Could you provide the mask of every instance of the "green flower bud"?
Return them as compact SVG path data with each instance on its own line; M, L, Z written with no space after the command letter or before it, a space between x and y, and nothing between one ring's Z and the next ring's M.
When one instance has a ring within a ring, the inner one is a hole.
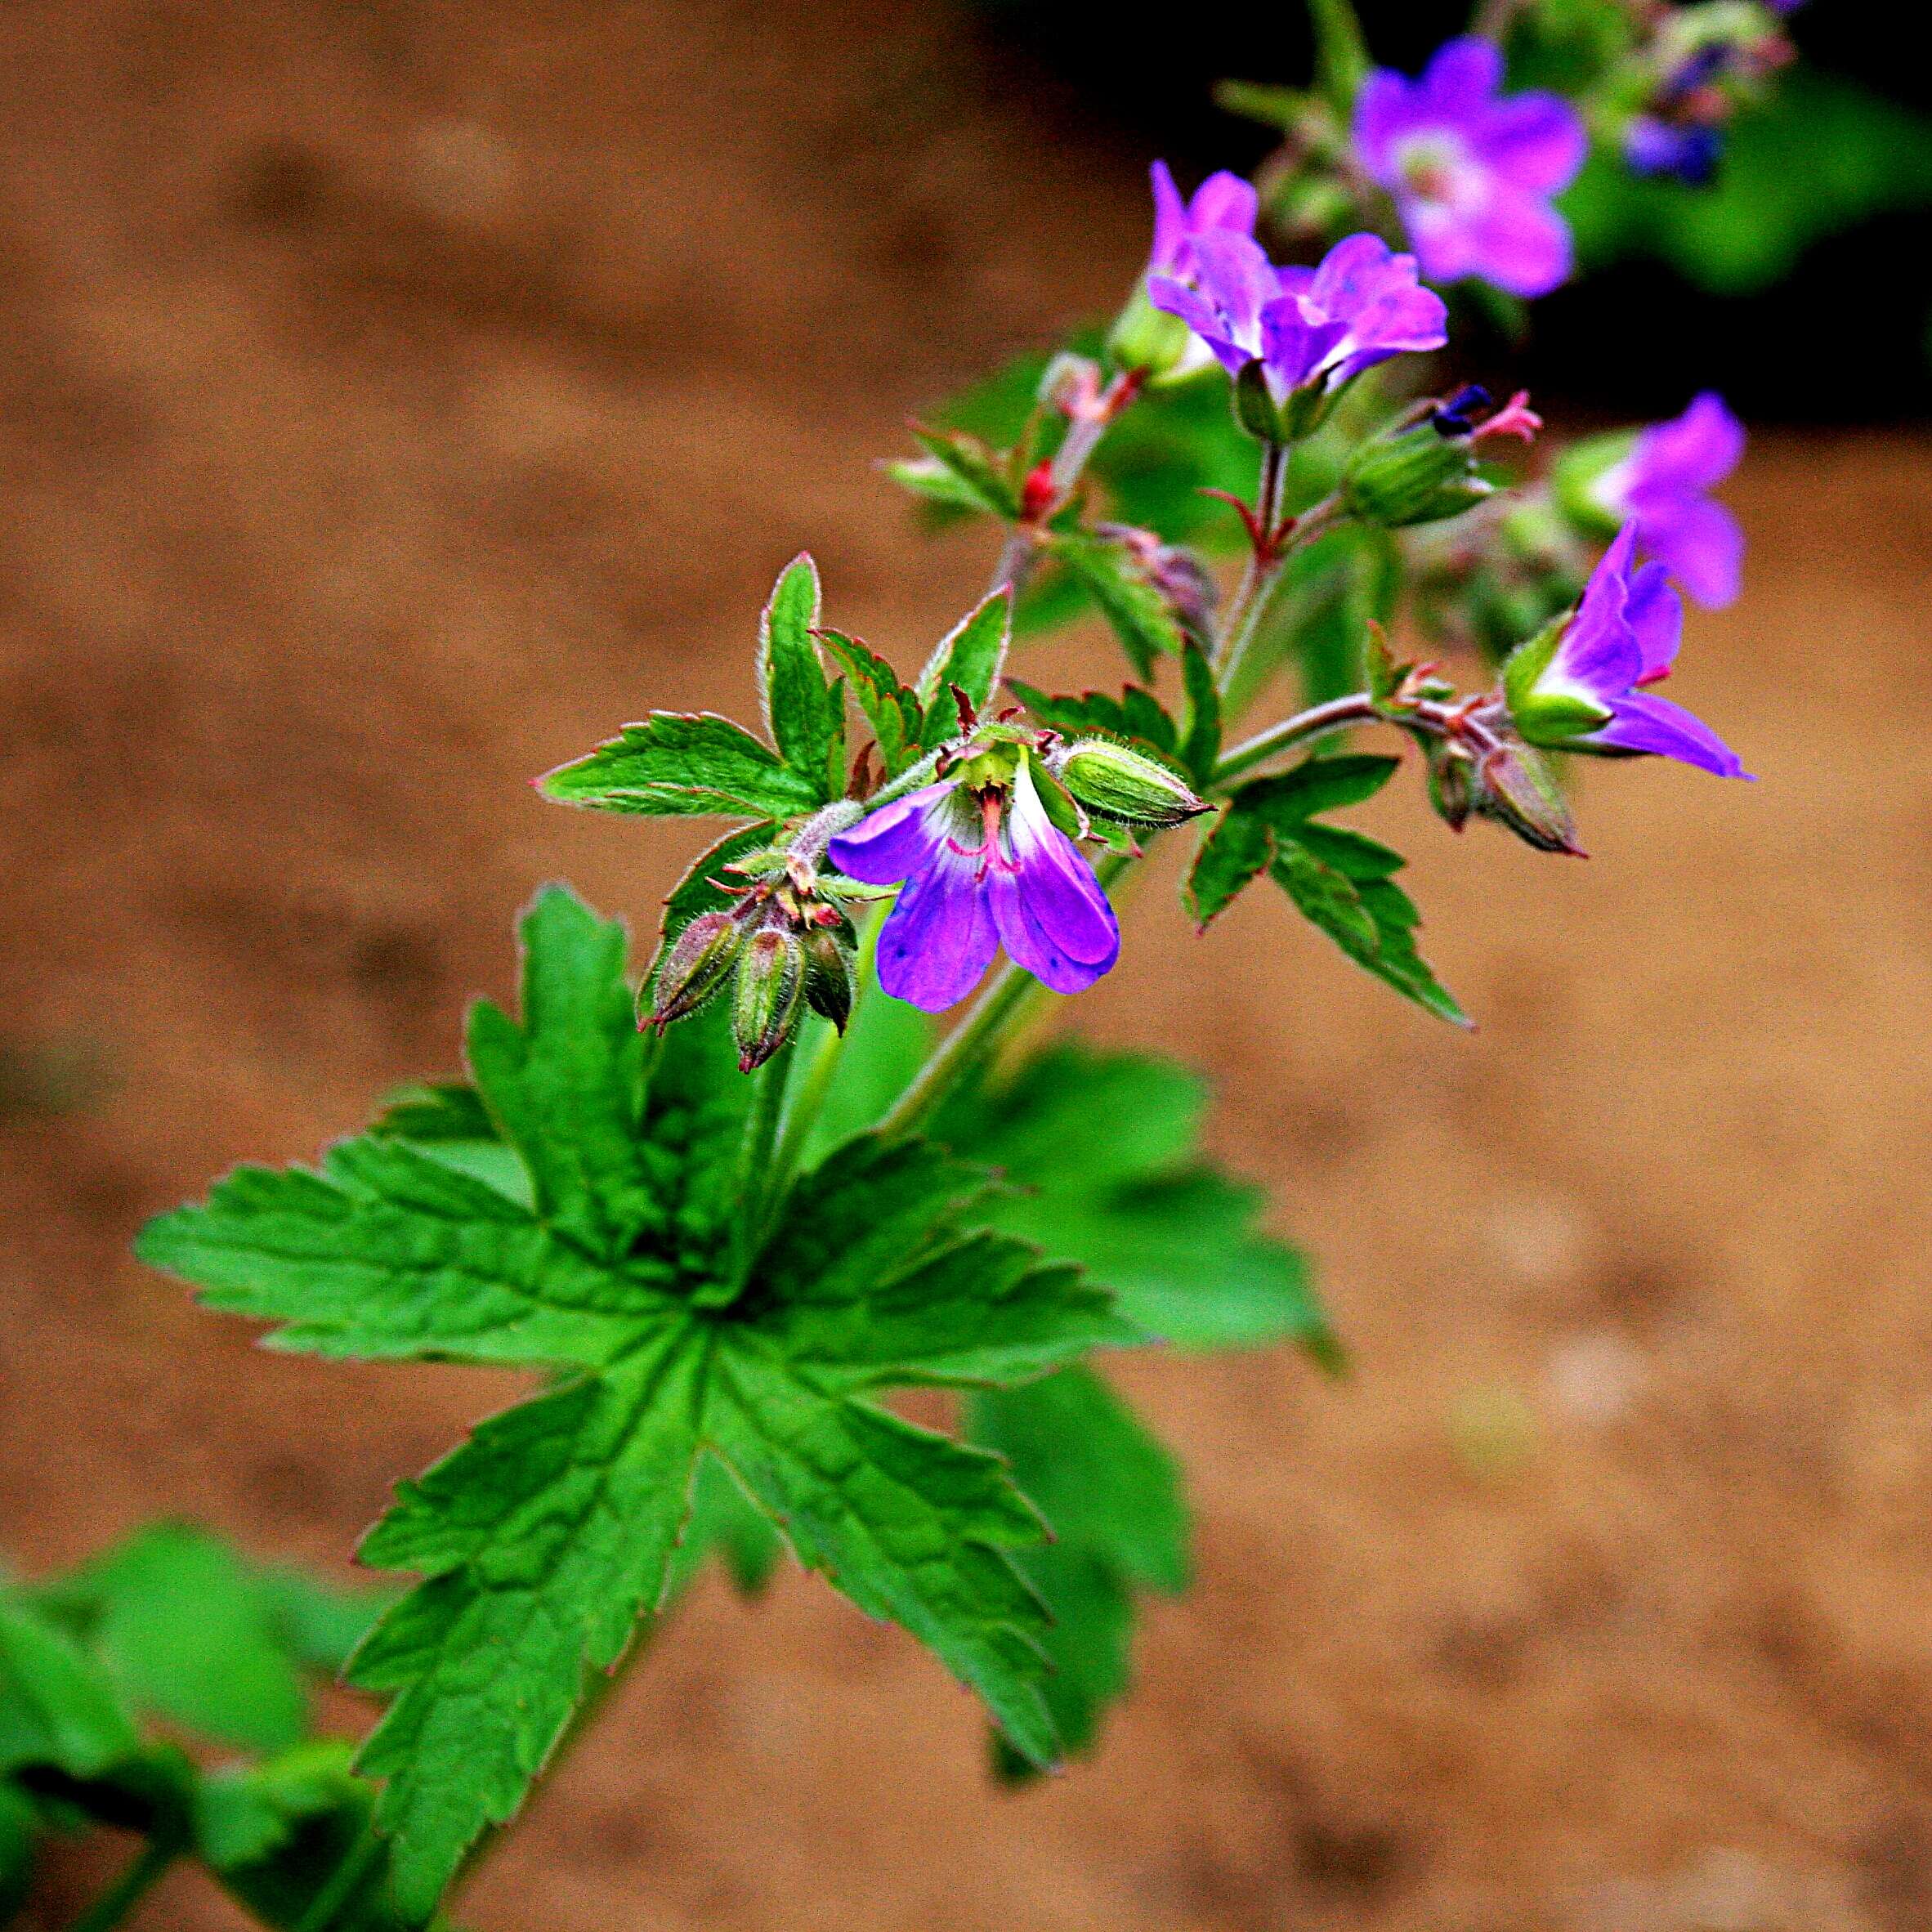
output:
M652 1003L647 1022L661 1029L698 1012L723 986L742 945L742 929L732 915L721 910L701 914L687 923L669 948L655 977Z
M1189 361L1191 332L1187 324L1176 315L1156 309L1148 298L1143 277L1113 323L1106 345L1107 356L1116 369L1136 371L1154 382L1179 370Z
M1430 802L1440 817L1455 831L1461 832L1474 805L1472 761L1465 752L1438 738L1430 738L1424 743L1428 789Z
M1080 805L1102 816L1140 826L1165 827L1179 824L1209 809L1178 774L1153 758L1113 740L1095 738L1079 740L1066 749L1053 761L1054 774Z
M852 928L842 922L842 926L816 927L806 933L803 941L805 955L804 993L808 1005L843 1033L851 1013L856 994L856 976Z
M738 967L733 1009L734 1035L740 1051L740 1071L749 1073L769 1060L788 1040L796 1026L803 996L806 959L803 944L796 934L774 925L755 931L744 945Z
M1622 431L1584 439L1565 449L1554 467L1551 477L1551 494L1558 508L1579 534L1594 539L1613 536L1625 518L1603 487L1604 479L1629 459L1635 449L1637 432Z
M1344 469L1341 493L1349 510L1360 519L1389 529L1435 522L1455 517L1492 494L1493 486L1478 472L1472 441L1467 435L1444 434L1429 423L1366 443L1356 450Z

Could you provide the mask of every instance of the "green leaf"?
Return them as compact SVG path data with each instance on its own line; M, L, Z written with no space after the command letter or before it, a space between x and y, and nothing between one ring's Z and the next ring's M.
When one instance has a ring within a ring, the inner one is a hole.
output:
M311 1742L257 1765L218 1769L200 1780L191 1818L195 1851L227 1890L262 1922L280 1932L410 1932L425 1923L425 1914L405 1912L393 1894L387 1845L373 1830L374 1792L350 1769L353 1747L344 1740Z
M690 1568L679 1550L704 1457L717 1456L798 1554L870 1612L897 1618L980 1693L1021 1752L1045 1762L1058 1749L1046 1713L1041 1614L1012 1556L1042 1532L998 1460L891 1416L870 1398L893 1386L1004 1382L1064 1366L1097 1346L1136 1339L1102 1292L966 1218L986 1190L985 1175L920 1142L850 1143L796 1181L741 1257L739 1151L749 1086L727 1070L728 1035L702 1018L673 1030L638 1075L635 1040L615 1023L624 987L616 929L552 897L526 917L524 1014L484 1029L472 1068L503 1143L368 1137L336 1148L320 1173L245 1170L142 1235L142 1254L199 1283L212 1304L283 1322L277 1344L323 1353L514 1363L564 1371L547 1391L493 1418L398 1496L361 1554L423 1580L383 1616L350 1661L351 1680L393 1698L360 1763L386 1782L377 1821L392 1836L394 1896L407 1911L427 1912L477 1833L514 1812L599 1671L609 1668ZM762 1572L771 1554L730 1526L744 1572ZM479 1177L478 1153L514 1160L524 1184ZM430 1125L464 1119L467 1107L445 1098Z
M746 1597L761 1594L784 1553L784 1542L770 1519L755 1505L725 1464L709 1451L698 1462L683 1539L672 1564L667 1594L674 1597L686 1589L705 1563L714 1554L721 1558L736 1589Z
M1299 848L1304 858L1286 865L1278 859L1273 875L1307 917L1323 928L1350 957L1428 1012L1463 1027L1474 1024L1417 952L1413 935L1420 917L1413 903L1392 878L1406 863L1393 851L1362 835L1338 828L1308 825L1299 831L1286 851ZM1337 888L1338 879L1353 889L1353 897Z
M0 1925L11 1925L30 1888L40 1833L38 1810L22 1790L0 1781Z
M823 784L780 762L771 749L743 728L716 714L655 713L645 722L623 726L619 734L583 758L552 771L538 781L542 794L556 802L606 811L646 815L722 815L754 819L780 819L809 812L827 795Z
M103 1668L86 1654L76 1640L11 1592L0 1589L0 1776L28 1767L45 1767L77 1779L96 1779L139 1754L141 1738Z
M918 680L917 696L926 708L922 730L923 747L930 749L959 735L965 728L959 703L961 695L976 711L985 709L997 682L1010 636L1012 604L1010 593L1002 588L982 601L937 646Z
M1098 605L1139 676L1147 678L1160 656L1181 655L1187 634L1168 600L1124 545L1080 531L1067 531L1053 537L1051 549Z
M132 1704L221 1742L266 1752L286 1749L301 1740L309 1727L308 1696L277 1603L261 1576L223 1540L188 1523L160 1523L142 1531L54 1588L54 1602L83 1619L87 1642L119 1692Z
M1330 936L1349 957L1432 1013L1460 1025L1471 1023L1416 951L1412 934L1420 918L1407 896L1391 881L1406 862L1389 848L1351 830L1312 822L1315 813L1362 802L1382 789L1400 762L1366 754L1312 758L1286 771L1241 786L1198 850L1183 891L1190 914L1204 927L1265 870L1308 919Z
M469 1016L467 1055L484 1106L531 1175L538 1214L553 1231L601 1259L616 1259L626 1253L658 1210L639 1129L642 1103L643 1045L624 975L627 937L620 924L600 920L570 892L554 885L541 892L524 919L521 1025L490 1002L478 1002Z
M1206 1096L1201 1081L1168 1061L1056 1047L1033 1057L1007 1079L955 1101L936 1123L935 1131L1001 1169L1010 1185L978 1210L999 1230L1035 1245L1050 1257L1077 1262L1114 1292L1120 1313L1147 1335L1188 1348L1247 1346L1294 1338L1326 1362L1336 1358L1336 1346L1299 1254L1255 1230L1266 1200L1261 1190L1233 1180L1201 1158L1197 1145Z
M1000 461L982 439L963 432L931 429L915 423L912 433L927 454L924 463L899 463L888 465L888 471L902 485L934 502L1010 521L1019 515L1020 502Z
M498 1130L476 1089L463 1083L414 1084L392 1091L371 1130L419 1143L455 1143L497 1138Z
M1176 750L1182 764L1197 788L1205 791L1213 784L1223 745L1223 719L1218 683L1206 653L1190 637L1183 651L1183 680L1187 704L1184 729Z
M802 552L781 572L760 619L758 672L771 736L785 761L812 790L818 803L839 796L843 780L843 712L839 694L827 686L813 633L821 617L821 589L816 566L809 554Z
M1128 1690L1135 1599L1143 1590L1178 1591L1187 1582L1187 1521L1178 1469L1170 1455L1099 1376L1077 1366L1022 1387L977 1393L968 1408L968 1426L972 1438L1004 1456L1020 1486L1039 1505L1055 1533L1052 1545L1026 1551L1019 1560L1052 1615L1045 1646L1056 1669L1047 1693L1057 1729L1071 1751L1090 1748L1104 1710ZM1026 1776L1032 1769L996 1739L996 1760L1007 1777Z
M1051 695L1017 678L1008 678L1008 686L1039 722L1070 737L1098 734L1134 743L1162 758L1171 759L1178 755L1179 736L1174 722L1152 694L1137 686L1125 686L1118 700L1102 691L1090 691L1077 695Z
M847 673L852 693L871 729L888 777L894 777L918 760L924 730L924 708L916 692L901 684L892 666L859 640L837 631L821 631L821 640Z

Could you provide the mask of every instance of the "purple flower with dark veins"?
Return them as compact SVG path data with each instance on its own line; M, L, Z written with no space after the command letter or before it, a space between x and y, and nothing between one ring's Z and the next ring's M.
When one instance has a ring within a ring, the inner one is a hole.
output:
M1745 441L1744 428L1717 393L1706 391L1698 395L1679 417L1639 431L1626 454L1603 470L1589 486L1593 503L1609 520L1635 522L1637 541L1645 554L1664 563L1693 599L1711 608L1733 602L1740 590L1744 537L1733 516L1707 494L1729 475L1741 458Z
M1527 743L1547 749L1611 755L1657 755L1675 758L1720 776L1747 777L1736 754L1693 713L1644 688L1668 676L1679 649L1683 609L1661 562L1633 567L1638 531L1631 524L1621 531L1590 577L1575 614L1518 648L1503 668L1503 700L1518 732Z
M1155 208L1154 235L1147 272L1187 281L1195 273L1194 243L1202 235L1219 231L1252 238L1258 211L1258 194L1251 183L1225 170L1208 177L1189 202L1183 199L1165 161L1156 161L1151 168Z
M970 757L953 776L888 803L830 842L828 856L850 878L878 885L906 882L880 937L877 956L880 983L886 993L928 1012L938 1012L964 999L986 972L1001 943L1016 964L1058 993L1081 992L1113 967L1120 938L1113 910L1089 865L1071 840L1049 821L1026 756L1020 756L1008 779L989 774L990 760Z
M1148 295L1156 307L1183 319L1232 375L1259 359L1277 401L1298 389L1337 389L1363 370L1402 353L1438 348L1447 341L1447 311L1439 296L1420 285L1415 257L1394 253L1376 235L1359 233L1335 244L1317 268L1276 268L1252 239L1226 230L1194 236L1195 284L1161 275L1149 279Z
M1572 268L1571 234L1550 202L1576 177L1587 154L1587 136L1579 116L1559 95L1539 91L1502 96L1503 56L1487 39L1463 36L1444 43L1417 81L1385 69L1370 73L1357 98L1353 128L1355 150L1367 174L1392 195L1425 275L1439 283L1478 276L1518 297L1541 297L1568 280Z

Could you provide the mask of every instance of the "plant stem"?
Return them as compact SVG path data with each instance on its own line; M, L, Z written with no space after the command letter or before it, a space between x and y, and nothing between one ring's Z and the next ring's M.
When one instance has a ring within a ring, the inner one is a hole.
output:
M1368 693L1364 692L1332 700L1275 724L1224 753L1214 771L1215 783L1223 783L1284 751L1355 724L1374 722L1379 715Z
M128 1915L177 1860L181 1848L172 1837L158 1837L146 1845L116 1881L73 1925L72 1932L108 1932L123 1924Z
M796 1047L795 1031L758 1070L739 1155L737 1196L741 1205L736 1223L737 1237L734 1277L740 1277L756 1250L776 1190L773 1172L773 1152L786 1085ZM730 1284L730 1295L735 1298L739 1283L736 1278Z
M867 916L861 932L854 973L858 991L845 1029L836 1029L828 1023L785 1110L772 1160L771 1191L774 1196L789 1180L802 1159L835 1075L846 1041L872 977L882 919L875 912Z
M384 1840L370 1827L345 1856L295 1924L292 1932L328 1932L374 1870L385 1851Z
M1057 508L1072 493L1109 427L1138 395L1143 379L1138 372L1129 370L1116 375L1092 409L1071 417L1067 431L1049 466L1053 503ZM1035 526L1022 523L1009 532L989 584L988 596L1008 588L1017 597L1038 558L1039 547Z
M1263 630L1277 591L1285 580L1287 563L1296 550L1334 528L1346 515L1339 499L1331 495L1313 507L1299 519L1274 557L1251 571L1251 579L1245 579L1225 627L1216 656L1217 683L1223 695L1238 691L1245 663Z
M1236 637L1246 628L1272 562L1264 554L1264 545L1272 537L1280 517L1280 506L1287 471L1287 445L1271 441L1263 446L1252 530L1257 533L1241 579L1223 619L1214 660L1218 672L1229 657Z

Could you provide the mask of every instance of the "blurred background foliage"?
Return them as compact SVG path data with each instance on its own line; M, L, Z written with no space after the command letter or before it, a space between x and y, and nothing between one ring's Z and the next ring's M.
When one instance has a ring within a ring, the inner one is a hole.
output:
M1563 203L1576 232L1581 274L1572 285L1537 305L1532 339L1511 366L1536 386L1624 416L1675 411L1692 389L1714 385L1754 420L1864 423L1932 414L1932 253L1924 245L1932 199L1932 74L1903 50L1908 10L1814 0L1788 21L1800 60L1731 123L1718 179L1709 189L1633 177L1615 156L1599 153ZM1237 3L1189 12L1184 25L1145 15L1133 29L1102 0L976 0L988 34L1050 72L1087 114L1194 177L1219 166L1251 168L1268 149L1269 132L1214 105L1215 82L1303 83L1313 56L1302 8ZM1365 0L1360 9L1375 59L1414 73L1442 39L1467 24L1468 8L1437 0ZM1556 34L1583 33L1615 0L1547 0L1540 16Z

